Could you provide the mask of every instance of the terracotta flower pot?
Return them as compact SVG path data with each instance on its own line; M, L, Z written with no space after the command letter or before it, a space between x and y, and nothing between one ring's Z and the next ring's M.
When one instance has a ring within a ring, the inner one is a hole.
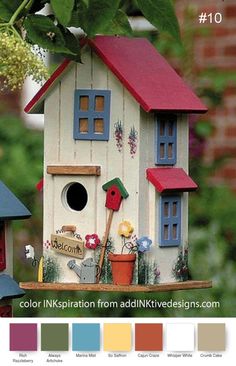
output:
M136 254L118 254L108 253L108 258L111 262L112 272L113 284L118 285L129 285L132 283L134 267L136 258Z

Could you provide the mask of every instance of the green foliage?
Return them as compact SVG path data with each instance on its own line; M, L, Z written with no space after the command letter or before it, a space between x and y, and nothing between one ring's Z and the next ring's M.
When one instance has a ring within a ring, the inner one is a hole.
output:
M125 5L130 1L111 0L41 0L13 0L10 2L6 0L0 0L0 12L2 20L9 22L9 26L13 26L17 31L21 31L22 24L27 33L27 40L32 43L56 53L67 54L73 58L74 54L79 52L78 45L75 49L71 44L72 37L68 40L68 31L67 27L73 26L82 28L86 35L93 38L97 33L127 35L131 35L132 31L128 19L126 11L131 7ZM178 23L171 0L138 0L137 5L149 21L161 31L166 31L179 42L180 36ZM54 15L47 16L35 14L44 7L46 3L50 3ZM23 22L15 22L21 18Z
M228 71L220 70L210 67L211 68L207 68L200 73L200 76L202 80L205 84L210 85L214 91L218 93L222 93L228 85L235 85L236 81L236 72L233 70Z
M87 7L86 3L82 0L79 1L75 1L74 8L73 8L69 25L71 28L72 26L77 28L79 27L85 30L86 26L87 18L86 20Z
M195 126L195 132L196 132L198 136L205 138L210 137L212 135L214 128L211 122L206 120L201 120L197 122Z
M159 278L160 274L158 270L158 265L154 262L150 262L149 258L143 253L139 253L138 256L138 280L138 284L142 285L149 284L156 284L159 282Z
M188 249L180 247L178 256L176 262L174 263L173 270L173 275L176 280L181 281L187 281L189 278L188 259Z
M74 34L70 32L70 30L61 26L60 29L63 35L64 39L65 40L67 49L71 52L71 54L65 53L65 54L60 52L61 55L67 57L68 59L68 56L73 60L77 62L79 62L81 61L80 52L80 45L79 41L75 36Z
M71 19L72 13L74 6L75 0L68 0L64 1L58 0L51 0L50 2L55 15L58 20L62 25L67 26L69 23Z
M86 16L86 28L84 29L88 36L91 37L98 33L103 33L107 28L112 19L114 18L118 9L119 4L120 0L89 0L88 4L88 8Z
M35 201L34 199L38 193L35 186L42 177L43 165L43 135L41 132L28 130L22 125L22 121L16 117L8 115L0 116L0 157L1 175L0 179L4 181L4 182L26 205L31 211L38 210L34 205Z
M236 208L234 195L227 186L221 185L214 186L207 183L206 177L210 177L206 170L203 166L201 174L195 179L199 181L200 176L199 193L191 196L191 202L192 208L190 212L190 226L203 228L201 226L216 226L219 234L225 239L231 242L231 248L236 249L236 235L235 219L236 215ZM206 175L204 176L204 170Z
M120 9L118 9L115 15L115 16L109 24L107 28L108 29L105 29L103 33L105 34L131 36L132 36L132 29L128 20L128 18L126 14Z
M10 2L7 0L0 0L0 28L1 32L12 33L30 47L36 45L53 53L57 53L78 62L81 62L80 53L80 40L68 29L71 27L81 28L83 32L83 37L93 38L97 34L102 34L132 36L132 31L128 17L128 11L135 7L160 31L165 31L180 44L180 37L179 26L171 0L137 0L134 5L131 0L124 1L118 0L21 0L13 0ZM49 15L37 14L37 12L43 9L46 4L50 4L53 12ZM9 79L6 71L3 75L5 85L9 87ZM14 84L21 89L22 81L17 83L17 75ZM22 63L22 57L19 56L18 64Z
M144 15L150 23L157 27L158 30L167 32L180 44L180 31L177 18L176 19L174 8L171 0L137 0L137 4Z
M108 258L108 254L111 252L114 252L114 243L112 238L110 236L107 241L107 242L104 259L101 273L100 278L101 283L112 283L112 276L111 263ZM95 251L95 258L94 258L96 263L99 263L99 261L101 253L102 245L100 245Z
M9 21L12 16L17 9L20 5L22 1L20 0L10 0L12 1L6 0L1 0L0 3L0 19L4 20L5 21Z
M207 183L208 175L205 175L205 182L201 182L199 193L193 194L190 201L190 221L189 242L190 246L189 259L189 264L191 276L195 279L200 279L204 280L209 279L213 280L213 288L210 290L197 292L196 297L198 301L220 301L221 305L220 309L203 309L191 310L187 316L235 316L235 282L236 268L235 264L236 254L236 235L235 220L236 214L235 197L228 187L224 186L214 186ZM186 293L186 300L192 300L192 294ZM176 294L176 300L181 298ZM179 315L183 315L183 309Z
M60 272L60 267L56 258L52 256L47 255L44 259L43 272L43 281L49 283L53 282L57 282L59 278Z
M59 27L54 24L53 20L48 17L41 15L28 15L24 22L24 26L27 32L27 36L33 44L37 44L46 49L59 53L68 53L68 54L72 53L66 46L66 42L62 33Z

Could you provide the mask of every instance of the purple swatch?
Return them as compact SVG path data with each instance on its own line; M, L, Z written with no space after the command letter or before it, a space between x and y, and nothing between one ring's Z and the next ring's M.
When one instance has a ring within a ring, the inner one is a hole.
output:
M10 351L37 351L37 324L30 324L27 323L23 324L10 324Z

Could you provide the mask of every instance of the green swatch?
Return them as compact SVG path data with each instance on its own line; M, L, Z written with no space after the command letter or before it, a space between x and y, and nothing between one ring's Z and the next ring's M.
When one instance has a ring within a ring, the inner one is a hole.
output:
M41 350L44 351L68 351L69 349L68 324L63 324L59 323L61 324L41 324Z

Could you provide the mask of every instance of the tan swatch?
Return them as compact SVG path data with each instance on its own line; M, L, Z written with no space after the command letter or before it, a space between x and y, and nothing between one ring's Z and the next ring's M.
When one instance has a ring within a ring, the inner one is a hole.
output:
M199 323L198 326L198 350L201 351L225 351L226 345L226 339L225 324L223 323Z

